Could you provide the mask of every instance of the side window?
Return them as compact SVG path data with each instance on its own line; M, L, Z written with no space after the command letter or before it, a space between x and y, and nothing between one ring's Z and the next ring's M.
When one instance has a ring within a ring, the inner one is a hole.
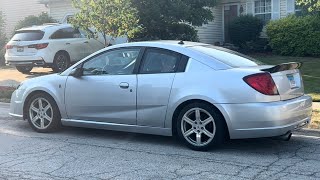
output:
M58 30L54 33L51 35L51 39L63 39L76 38L80 38L81 36L81 34L78 29L75 29L71 27L70 28L66 28Z
M136 60L139 56L140 48L127 48L123 49L119 49L111 51L108 51L97 56L87 61L83 64L83 75L127 75L132 74L135 66Z
M161 49L151 48L153 49L147 49L145 53L140 71L140 73L144 74L159 73L173 73L177 71L179 60L181 59L181 55L178 53L172 51Z

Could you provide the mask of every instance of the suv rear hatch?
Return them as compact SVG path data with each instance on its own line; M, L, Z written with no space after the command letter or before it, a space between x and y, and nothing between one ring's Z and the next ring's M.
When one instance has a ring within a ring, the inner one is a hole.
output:
M36 54L37 50L37 45L39 45L39 39L40 41L43 37L44 36L44 32L39 30L28 30L24 31L16 31L14 36L12 37L11 41L7 44L6 48L8 55L17 56L28 56Z
M270 73L273 79L273 80L277 87L281 100L287 100L295 98L304 95L304 88L302 78L299 69L302 65L301 63L293 62L291 63L286 63L277 65L269 68L263 69L261 69L262 71Z

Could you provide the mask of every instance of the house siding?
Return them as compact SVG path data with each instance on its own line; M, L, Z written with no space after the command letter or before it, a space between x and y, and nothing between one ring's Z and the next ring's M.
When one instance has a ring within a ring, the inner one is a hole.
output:
M2 11L5 16L5 21L6 25L5 30L8 37L12 35L14 28L19 21L30 15L38 15L43 12L47 12L48 10L43 4L39 4L37 0L0 0L0 11Z
M213 9L214 20L202 26L195 28L197 29L200 42L212 44L218 43L216 42L222 43L224 40L223 8L225 4L231 4L235 3L240 5L243 9L242 14L251 13L253 9L247 10L247 3L254 5L254 0L223 0L218 4ZM68 13L75 13L76 9L72 7L71 0L51 0L49 4L49 12L50 16L59 21ZM280 12L278 12L277 17L283 18L283 17L287 16L287 0L280 0L279 6Z
M198 30L198 34L200 42L211 44L213 44L216 42L221 42L223 41L222 22L222 5L219 5L213 8L214 20L200 27L195 28Z
M65 15L69 14L70 13L75 13L77 10L72 6L72 2L70 0L67 0L63 1L53 2L49 3L49 13L52 18L58 21L61 21Z
M287 0L280 0L280 18L282 18L286 17L288 13L287 12Z

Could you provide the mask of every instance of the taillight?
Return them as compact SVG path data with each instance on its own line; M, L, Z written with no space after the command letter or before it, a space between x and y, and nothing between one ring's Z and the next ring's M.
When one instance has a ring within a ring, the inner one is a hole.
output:
M255 74L244 77L243 80L250 86L259 92L266 95L279 95L278 90L270 74L268 73L257 73L259 74Z
M5 47L5 49L12 49L13 47L13 45L8 45L8 43Z
M48 43L44 43L40 44L37 44L29 45L28 48L43 49L46 48L48 45Z

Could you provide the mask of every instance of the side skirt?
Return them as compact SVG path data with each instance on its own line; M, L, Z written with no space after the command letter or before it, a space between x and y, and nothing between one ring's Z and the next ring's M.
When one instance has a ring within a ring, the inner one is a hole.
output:
M98 129L103 129L108 130L119 131L137 133L150 134L166 136L172 136L172 132L170 128L163 128L155 127L141 126L135 125L119 124L113 123L99 122L82 120L68 119L61 119L62 125L67 126L80 127Z

